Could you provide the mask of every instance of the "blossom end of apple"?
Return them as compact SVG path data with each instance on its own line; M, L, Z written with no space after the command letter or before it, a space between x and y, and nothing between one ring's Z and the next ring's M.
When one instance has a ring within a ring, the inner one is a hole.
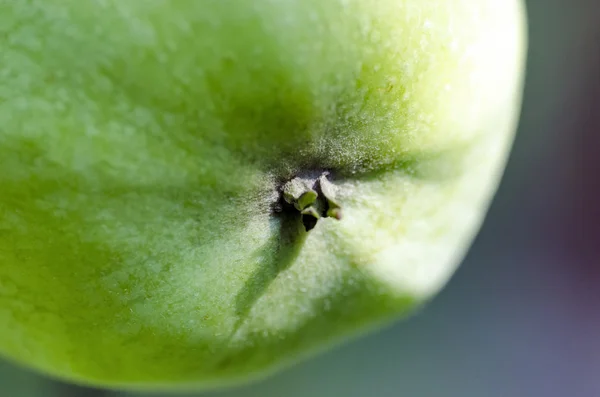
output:
M298 176L288 181L282 186L281 191L282 201L286 203L288 208L298 211L301 215L302 222L305 227L306 231L312 230L316 225L319 219L329 217L338 220L342 220L342 209L339 203L335 199L335 192L336 188L328 179L329 172L323 172L316 178Z

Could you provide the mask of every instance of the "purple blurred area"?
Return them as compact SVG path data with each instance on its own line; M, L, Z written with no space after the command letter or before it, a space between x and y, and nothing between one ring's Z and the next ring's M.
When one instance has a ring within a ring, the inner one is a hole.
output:
M523 111L519 131L504 179L481 232L460 269L443 292L421 312L412 318L296 366L264 381L230 391L198 394L205 397L414 397L600 397L600 247L600 123L600 0L529 0L528 4L530 25L530 48ZM0 371L0 391L0 395L15 396L131 396L135 394L111 393L61 385L4 364Z

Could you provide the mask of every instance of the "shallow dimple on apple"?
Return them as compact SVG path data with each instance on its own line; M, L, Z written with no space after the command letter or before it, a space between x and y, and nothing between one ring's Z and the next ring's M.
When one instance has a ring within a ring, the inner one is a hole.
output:
M523 8L518 0L397 0L303 1L203 2L81 2L74 0L35 0L27 3L13 2L0 15L1 44L0 87L0 329L1 354L63 379L103 386L141 388L214 387L253 378L407 314L435 295L450 277L482 219L500 176L518 115L525 44ZM323 218L307 233L296 210L288 212L281 200L281 187L293 177L310 172L330 171L336 195L326 201L343 207L343 219Z

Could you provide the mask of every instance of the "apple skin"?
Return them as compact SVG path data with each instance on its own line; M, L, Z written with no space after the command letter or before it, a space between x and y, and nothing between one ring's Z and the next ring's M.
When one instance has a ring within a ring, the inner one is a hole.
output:
M481 223L504 167L519 114L526 44L524 7L518 0L385 0L125 1L35 0L2 4L0 16L0 353L14 361L72 382L115 388L166 389L218 387L253 379L413 312L442 288L456 268ZM329 170L344 212L343 220L323 219L307 233L294 213L276 211L281 184L302 172Z

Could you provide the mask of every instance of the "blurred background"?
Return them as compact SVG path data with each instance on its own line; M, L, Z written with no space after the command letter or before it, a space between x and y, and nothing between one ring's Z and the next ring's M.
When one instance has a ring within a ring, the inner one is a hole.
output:
M521 124L505 177L482 230L460 269L440 296L415 317L305 362L259 383L229 391L190 394L195 397L386 397L391 396L465 397L600 397L600 248L593 243L600 243L600 144L600 2L596 0L529 0L530 40L528 71ZM0 361L0 397L140 397L144 395L112 392L82 388L59 383Z

